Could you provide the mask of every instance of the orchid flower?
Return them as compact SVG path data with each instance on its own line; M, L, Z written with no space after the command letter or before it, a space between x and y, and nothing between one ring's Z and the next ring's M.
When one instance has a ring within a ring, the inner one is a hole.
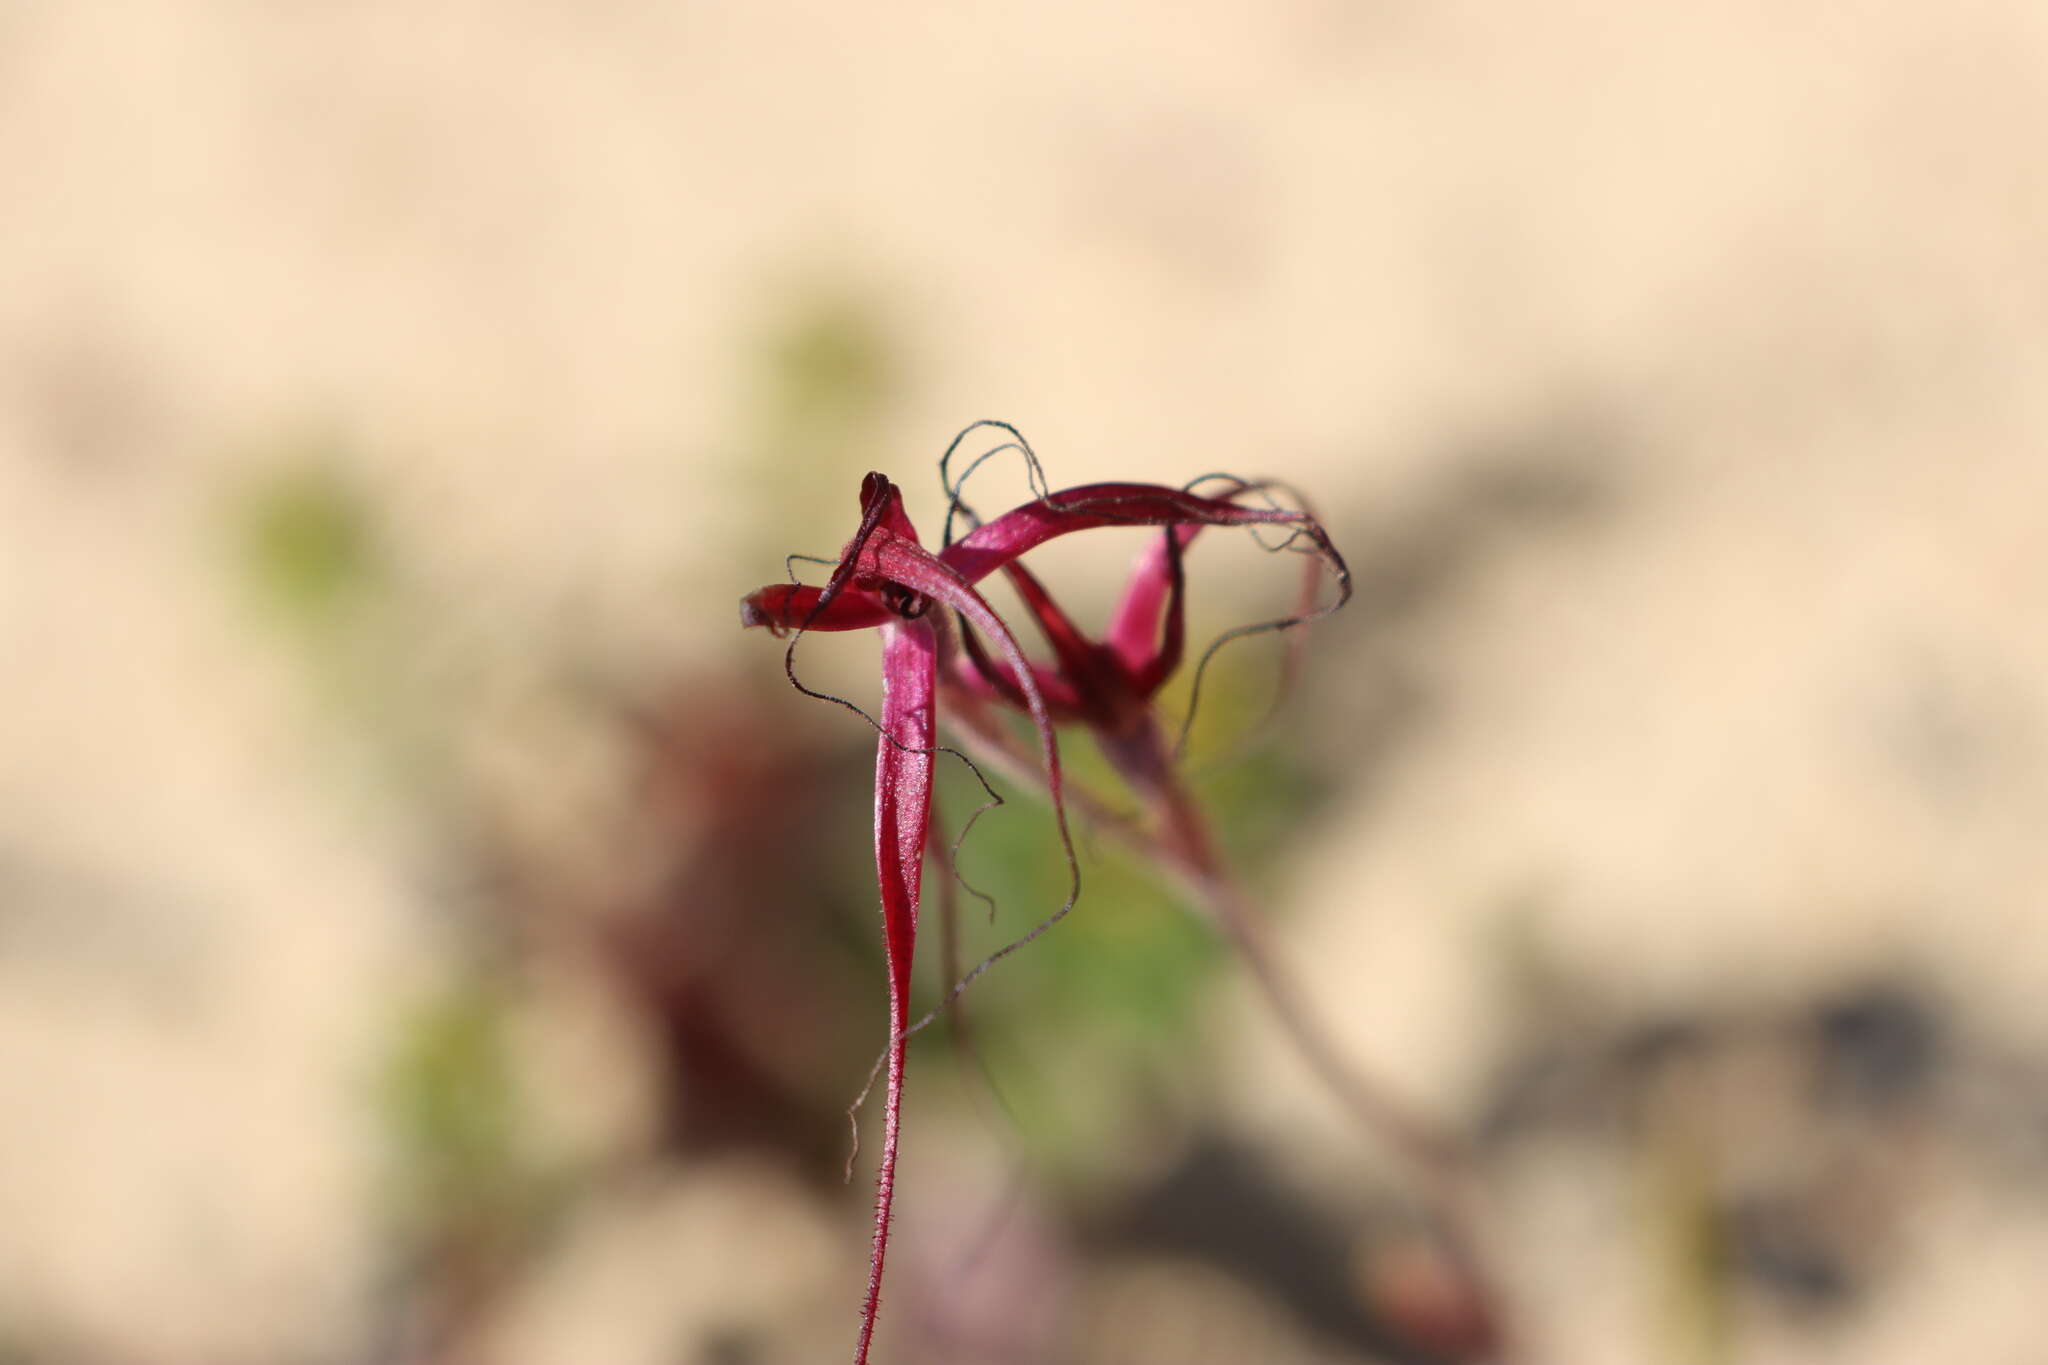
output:
M1051 493L1028 446L1005 423L976 423L960 436L991 425L1017 438L980 457L1011 449L1022 452L1040 496L953 539L953 522L966 508L953 480L944 541L936 552L923 547L889 478L871 472L861 485L859 525L822 586L779 583L744 598L741 623L791 637L784 664L792 685L812 695L793 670L797 638L807 631L880 630L883 659L875 792L875 850L889 981L885 1101L869 1271L854 1362L864 1365L871 1346L889 1237L910 1019L910 976L919 924L923 858L929 843L937 710L943 699L952 729L995 766L1044 784L1071 879L1067 901L1034 929L989 958L954 985L949 1003L970 979L1065 916L1079 892L1079 873L1067 820L1070 798L1124 841L1171 869L1208 906L1243 952L1303 1054L1363 1117L1414 1155L1432 1142L1403 1112L1353 1075L1299 1011L1219 863L1196 806L1174 772L1175 752L1151 703L1182 661L1185 643L1183 554L1203 527L1264 528L1312 556L1303 609L1293 617L1244 630L1287 628L1336 609L1350 596L1349 571L1320 523L1305 511L1236 501L1267 492L1268 485L1229 479L1216 497L1148 483L1097 483ZM1143 554L1100 642L1085 636L1019 558L1060 535L1106 527L1156 527L1163 532ZM1082 723L1154 819L1148 828L1110 814L1105 803L1069 790L1061 771L1056 724ZM1034 662L976 586L998 571L1007 576L1052 652L1050 663ZM1005 706L1029 716L1037 752L1018 744L996 715ZM1337 583L1336 602L1312 610L1318 565Z

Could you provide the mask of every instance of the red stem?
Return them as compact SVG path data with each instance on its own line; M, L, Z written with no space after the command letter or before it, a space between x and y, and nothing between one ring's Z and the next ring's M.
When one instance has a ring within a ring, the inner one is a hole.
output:
M1484 1202L1469 1148L1453 1134L1426 1119L1350 1060L1304 1003L1305 996L1280 959L1255 906L1229 874L1199 808L1177 774L1167 740L1150 712L1143 712L1118 732L1094 731L1099 746L1157 821L1148 829L1110 812L1084 789L1068 788L1067 800L1082 807L1094 824L1140 855L1160 864L1196 903L1207 909L1248 968L1267 1006L1298 1054L1363 1129L1390 1147L1416 1174L1436 1219L1445 1250L1473 1290L1500 1338L1494 1359L1504 1361L1514 1358L1503 1291L1483 1251ZM1005 733L976 706L955 705L950 715L965 739L1013 777L1027 781L1036 775L1028 758L1018 754Z
M1172 765L1168 743L1154 718L1148 712L1121 734L1097 736L1106 756L1158 817L1153 852L1212 915L1250 971L1270 1011L1302 1059L1361 1126L1392 1147L1421 1179L1447 1252L1485 1306L1497 1333L1507 1331L1500 1288L1483 1255L1481 1196L1469 1150L1459 1138L1421 1116L1356 1067L1303 1002L1307 998L1281 961L1256 907L1228 873L1200 810ZM1496 1358L1508 1358L1504 1344Z

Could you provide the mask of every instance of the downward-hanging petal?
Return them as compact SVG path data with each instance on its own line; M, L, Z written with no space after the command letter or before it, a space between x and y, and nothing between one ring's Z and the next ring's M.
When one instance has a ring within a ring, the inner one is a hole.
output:
M929 621L902 621L883 627L883 696L878 740L875 815L877 867L883 902L892 997L907 996L915 938L924 836L930 810L935 726L936 635Z
M1030 663L1011 631L984 598L944 560L931 554L913 540L879 527L868 539L861 555L861 574L910 595L915 602L937 602L951 608L989 639L1012 671L1038 734L1042 762L1063 846L1071 862L1071 844L1063 802L1063 783L1052 717Z
M888 1243L899 1142L913 958L918 924L923 852L931 805L937 641L930 622L910 619L883 626L883 686L875 798L875 847L889 979L889 1020L883 1138L878 1166L871 1264L855 1361L868 1359Z

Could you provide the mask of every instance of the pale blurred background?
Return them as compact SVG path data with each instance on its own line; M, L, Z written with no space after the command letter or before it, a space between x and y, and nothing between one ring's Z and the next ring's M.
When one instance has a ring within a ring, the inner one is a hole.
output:
M1355 1058L1476 1144L1524 1358L1560 1362L2040 1362L2048 1227L2048 13L2036 0L1842 6L1351 3L1052 5L3 0L0 36L0 1362L93 1365L398 1362L759 1365L846 1358L865 1264L868 1177L840 1184L848 1103L885 1031L868 828L871 737L857 719L788 691L774 642L737 629L737 598L850 531L860 473L886 469L935 527L938 451L971 418L1018 423L1061 484L1236 470L1309 488L1359 575L1360 599L1318 636L1276 739L1202 785L1309 988ZM970 994L1007 1122L932 1035L914 1049L898 1230L878 1361L1321 1362L1440 1359L1397 1270L1416 1192L1290 1058L1226 953L1139 868L1102 865L1074 919ZM1006 894L989 948L1058 898L1043 814L1026 798L979 829L962 858ZM1289 587L1223 553L1191 562L1201 630L1269 612ZM1054 564L1076 611L1100 611L1129 540ZM1215 734L1257 713L1272 657L1247 644L1217 703ZM821 682L871 697L873 642L850 638L809 655ZM1024 489L1013 466L988 477L988 508Z

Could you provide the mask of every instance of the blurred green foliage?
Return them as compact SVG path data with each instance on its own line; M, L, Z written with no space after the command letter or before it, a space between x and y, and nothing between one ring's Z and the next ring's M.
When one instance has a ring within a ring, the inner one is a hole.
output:
M1668 1124L1650 1126L1636 1160L1643 1169L1639 1214L1648 1251L1645 1259L1657 1280L1658 1327L1674 1360L1716 1365L1734 1358L1737 1341L1735 1284L1732 1252L1717 1195L1718 1185L1711 1148L1696 1134L1673 1130Z
M871 423L900 387L899 363L879 309L856 294L825 288L802 302L770 337L764 359L769 411L786 427L817 429Z
M393 1206L401 1227L426 1240L500 1240L534 1208L532 1173L521 1143L522 1122L506 1033L509 989L481 975L471 975L410 1006L400 1015L380 1072L377 1108L390 1152Z
M794 548L826 553L837 548L855 518L858 474L889 463L884 453L888 416L906 385L905 364L891 317L884 307L861 289L830 278L808 283L769 309L769 322L752 341L754 406L745 425L750 429L748 457L738 462L745 484L736 490L735 504L765 510L773 520L758 530L771 563Z
M420 591L408 555L366 469L340 437L316 433L280 442L247 480L227 492L219 535L234 589L266 626L265 642L290 654L307 689L341 739L350 777L371 776L379 800L403 800L419 819L461 818L448 813L465 799L452 750L461 725L462 686L476 682L478 661L458 655L449 642L466 638L465 623Z
M304 453L292 453L243 492L236 503L233 531L241 572L267 606L291 623L321 632L337 629L387 581L384 550L368 495L346 472L330 448L316 446Z

